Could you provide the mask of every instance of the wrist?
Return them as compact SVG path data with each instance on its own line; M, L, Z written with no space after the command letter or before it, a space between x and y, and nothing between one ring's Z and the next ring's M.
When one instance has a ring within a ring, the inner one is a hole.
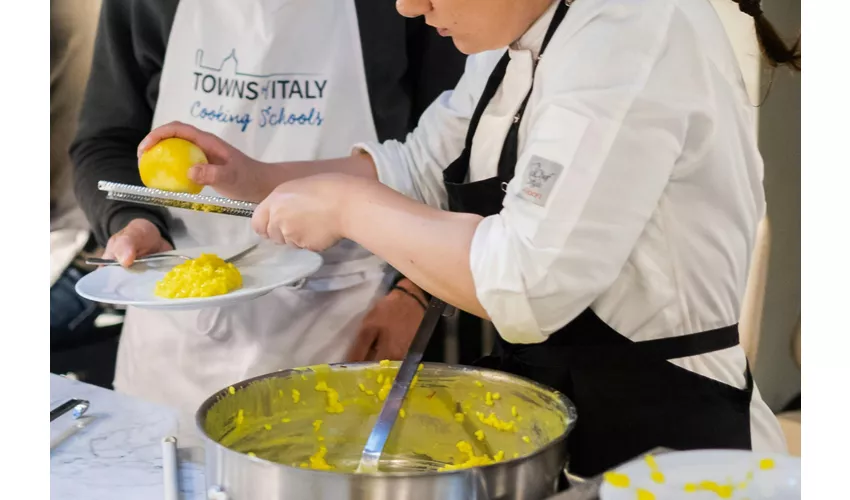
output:
M337 221L339 237L354 241L358 241L357 237L358 227L357 222L361 219L358 215L358 208L362 200L364 193L368 191L368 186L363 185L362 180L345 175L333 174L336 179L336 189L332 190L338 195L335 205L335 218Z
M398 293L405 295L412 300L419 304L423 309L423 310L427 310L428 304L426 300L416 293L410 289L404 287L399 284L395 284L391 289L390 292L396 291Z
M406 277L398 281L392 288L400 288L412 295L416 297L422 304L427 304L429 299L421 288L420 288Z
M433 296L400 273L397 278L393 282L391 288L395 288L399 283L404 283L404 287L414 293L419 297L427 304Z
M264 162L257 161L253 169L256 173L255 181L258 188L257 199L251 201L259 202L263 200L271 194L278 186L286 181L287 163L283 162L278 163Z

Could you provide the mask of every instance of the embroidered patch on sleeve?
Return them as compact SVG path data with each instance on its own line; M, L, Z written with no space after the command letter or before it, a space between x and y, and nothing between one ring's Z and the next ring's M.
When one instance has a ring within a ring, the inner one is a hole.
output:
M564 169L562 165L535 155L530 158L529 162L524 174L523 183L518 195L521 198L542 207L546 205L553 188Z

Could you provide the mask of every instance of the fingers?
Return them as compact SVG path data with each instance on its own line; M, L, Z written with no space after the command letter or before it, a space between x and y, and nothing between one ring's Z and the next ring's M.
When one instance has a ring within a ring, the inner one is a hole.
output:
M375 355L375 360L383 360L385 359L393 361L400 359L393 356L391 350L387 344L387 342L381 342L381 334L379 334L378 339L375 343L376 350ZM382 335L386 335L385 331Z
M276 216L280 211L280 205L272 194L257 206L253 214L251 224L253 230L262 237L281 245L286 244L286 238L281 228L281 224Z
M226 165L208 164L199 164L190 168L188 172L188 177L194 182L201 185L207 185L212 186L223 185L228 186L234 184L236 180L236 172L234 168Z
M144 219L134 219L124 228L110 238L104 252L104 258L115 258L123 267L129 267L137 257L160 251L166 251L172 249L171 245L163 239L157 227L149 221Z
M193 126L175 121L156 128L147 134L138 146L137 153L139 157L146 151L162 140L170 138L182 138L194 142L199 139L203 132Z
M159 246L157 248L153 249L151 253L159 253L174 250L174 248L169 242L164 239L161 239Z
M216 136L200 130L193 126L183 123L175 121L159 127L151 131L141 142L138 147L137 154L139 156L162 140L170 138L179 138L184 139L193 143L203 150L208 159L213 163L219 164L223 164L228 162L230 158L230 146L225 142Z
M268 239L268 229L270 213L268 200L261 202L255 210L251 220L251 226L255 233L264 238Z
M346 356L346 360L349 362L357 362L369 360L369 353L373 350L373 346L377 337L377 329L364 325L359 331L354 343L350 348Z
M112 244L112 238L110 238L101 256L101 258L106 259L117 259L113 250L114 244Z
M381 359L377 357L376 344L372 344L374 345L370 348L369 352L366 357L365 361L378 361Z
M376 327L377 333L377 337L375 341L376 351L376 359L380 360L387 359L395 361L403 359L407 352L412 341L412 337L408 339L403 338L405 333L403 324L385 324Z
M387 359L393 361L399 361L403 359L407 352L407 349L402 349L395 345L393 340L385 337L383 341L381 336L389 336L393 334L392 332L385 331L379 334L378 340L375 343L377 350L375 357L375 359L380 360Z
M269 221L266 232L268 238L272 241L280 245L285 245L287 242L282 230L281 225L275 216L275 214L270 214Z
M104 258L115 258L124 267L128 267L132 264L136 257L137 253L136 243L132 236L128 234L116 233L108 242L104 254Z

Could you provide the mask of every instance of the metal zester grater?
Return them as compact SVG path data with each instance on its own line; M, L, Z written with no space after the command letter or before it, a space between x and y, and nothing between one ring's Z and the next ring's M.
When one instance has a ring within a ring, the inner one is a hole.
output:
M179 208L201 212L218 213L251 218L258 204L248 202L233 200L226 198L166 191L138 186L105 181L98 181L98 189L107 193L107 199L124 201L141 204L170 208Z

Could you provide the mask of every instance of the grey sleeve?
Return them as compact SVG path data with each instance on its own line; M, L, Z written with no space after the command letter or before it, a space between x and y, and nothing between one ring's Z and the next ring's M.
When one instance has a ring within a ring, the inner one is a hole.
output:
M97 188L97 182L102 180L141 185L137 164L136 150L141 139L150 131L166 47L178 0L103 0L95 43L93 60L82 107L76 136L69 149L74 168L74 185L77 199L88 219L98 242L103 245L111 235L120 230L132 219L143 218L152 221L168 240L168 216L166 210L107 200Z

